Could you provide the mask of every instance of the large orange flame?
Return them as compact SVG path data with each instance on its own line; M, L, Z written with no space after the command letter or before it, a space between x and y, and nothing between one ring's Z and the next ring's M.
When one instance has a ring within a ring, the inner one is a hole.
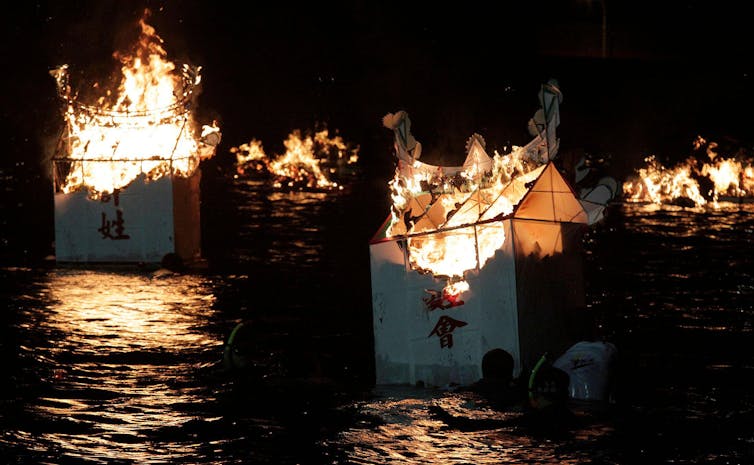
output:
M410 264L414 269L448 279L447 293L455 295L468 290L468 285L463 281L466 271L482 268L502 246L506 238L503 223L495 220L510 213L526 192L526 184L535 179L544 167L526 157L527 148L514 146L510 154L502 155L495 152L490 170L484 171L478 163L472 163L452 173L447 174L418 169L420 162L415 162L413 167L398 166L393 180L389 183L393 202L392 218L386 234L390 237L405 236ZM469 141L469 159L480 159L485 157L482 138L475 134ZM477 158L474 151L480 151Z
M557 154L559 141L555 132L560 120L559 107L563 96L554 78L542 86L538 95L541 107L527 125L532 138L525 146L513 146L508 154L502 155L495 151L492 158L486 153L484 137L474 133L466 142L466 158L462 166L436 166L421 162L422 144L411 134L411 121L406 110L386 114L382 120L383 126L393 131L395 155L398 159L395 175L389 184L392 201L391 217L385 232L386 237L405 239L408 260L412 269L448 279L442 295L457 296L470 289L464 275L469 271L482 269L506 241L505 224L501 219L512 212L547 165Z
M243 175L250 171L270 173L271 177L274 188L343 189L334 178L347 166L353 166L358 160L359 147L352 147L339 136L330 137L328 129L319 130L312 135L302 136L302 132L297 129L290 133L284 143L286 150L284 154L273 157L266 156L261 140L253 139L249 142L229 149L236 157L236 168L239 175Z
M213 156L220 139L219 129L214 122L199 129L192 112L195 88L200 84L200 67L185 65L177 73L175 64L168 60L162 40L143 17L139 22L140 35L132 53L115 52L113 56L121 63L122 79L115 93L107 90L92 104L80 102L70 86L67 65L61 66L51 72L57 83L59 93L65 102L64 116L66 127L55 157L56 190L66 193L86 187L93 198L125 187L142 174L152 180L165 176L190 176L202 160ZM92 87L97 90L100 85L95 83Z
M694 142L694 148L699 150L704 148L708 161L702 161L693 156L670 168L665 167L652 156L645 158L646 166L637 170L635 175L622 184L624 196L627 201L660 204L675 203L684 201L700 208L710 204L716 208L719 201L733 199L739 201L754 195L754 169L750 160L742 156L730 157L722 156L717 153L718 143L708 142L699 135Z

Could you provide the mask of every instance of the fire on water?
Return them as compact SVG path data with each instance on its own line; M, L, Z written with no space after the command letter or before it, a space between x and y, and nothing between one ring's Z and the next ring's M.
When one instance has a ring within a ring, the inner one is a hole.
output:
M682 202L691 203L696 207L702 207L706 205L718 206L718 202L727 199L741 201L746 198L754 197L754 169L751 158L740 155L733 157L722 156L717 151L719 144L707 141L699 135L694 142L695 150L704 150L706 161L691 157L671 168L664 167L653 155L645 159L646 167L636 170L636 175L624 182L623 191L625 199L631 202L644 202L658 204L665 204Z
M482 269L506 241L505 224L498 219L511 214L551 159L556 156L560 143L555 131L559 123L559 107L563 96L555 79L542 86L538 95L541 107L529 121L528 128L532 139L524 146L512 146L509 153L488 155L484 138L476 132L466 140L466 160L459 166L430 165L421 161L422 145L412 134L410 118L405 110L383 116L383 126L394 131L394 148L398 161L393 179L389 183L392 204L390 221L386 226L386 237L405 237L409 263L412 269L447 279L447 284L443 290L443 299L453 305L470 286L464 277L468 271Z
M130 53L115 52L113 56L121 63L121 81L116 91L106 90L91 102L78 101L79 93L71 87L67 64L50 71L56 81L59 94L65 103L64 115L65 127L54 157L56 190L66 193L88 187L90 197L97 198L127 186L143 173L149 181L165 176L191 176L197 168L201 160L214 156L216 147L220 140L220 131L215 123L199 127L192 113L196 87L201 83L200 68L184 65L178 70L173 62L169 61L161 39L143 17L139 22L140 36ZM96 82L91 88L98 92L100 86Z
M343 173L348 171L358 162L359 146L353 147L344 141L341 136L330 136L326 128L304 136L300 130L293 130L284 142L286 153L270 158L265 152L261 141L254 139L237 147L231 147L230 152L236 156L236 164L237 176L242 176L249 172L268 173L272 178L272 186L277 189L319 189L330 190L343 188L335 178L343 178Z
M514 146L511 153L503 155L496 152L493 157L488 157L484 150L484 139L475 133L467 144L471 162L451 174L443 175L435 171L412 169L419 164L406 168L399 163L395 176L389 184L393 203L391 219L387 233L387 237L406 236L409 259L413 268L448 278L448 285L444 292L449 297L456 297L470 288L463 277L466 271L482 268L502 245L506 238L503 224L492 219L509 214L527 191L525 185L540 174L544 165L530 162L526 157L525 147ZM479 169L483 163L488 168Z

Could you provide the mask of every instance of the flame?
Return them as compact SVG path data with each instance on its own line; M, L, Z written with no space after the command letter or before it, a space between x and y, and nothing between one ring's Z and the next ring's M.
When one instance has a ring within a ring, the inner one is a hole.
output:
M470 288L469 284L466 281L462 280L460 281L448 284L443 290L445 298L449 300L453 301L457 300L461 295L463 293L469 290Z
M504 243L505 235L503 223L495 220L510 213L526 192L525 184L537 178L544 165L537 166L527 160L524 148L513 146L511 153L504 155L495 152L491 171L481 172L477 165L472 165L451 175L420 170L418 161L414 161L415 174L407 176L412 167L398 166L394 177L389 183L393 203L391 221L387 233L388 237L406 236L409 260L413 269L448 278L449 283L445 290L454 295L463 292L461 284L465 272L482 268Z
M284 154L270 158L265 153L261 141L254 139L247 143L231 148L230 152L236 155L236 167L239 175L244 175L247 171L268 172L273 178L273 186L277 188L342 189L338 182L331 179L345 167L357 163L359 147L352 148L339 136L330 137L327 129L320 130L311 135L302 136L302 131L297 129L290 133L284 143L286 150Z
M740 199L754 195L754 170L750 160L722 156L716 152L718 144L714 142L708 142L699 135L693 145L696 150L704 149L708 162L703 162L693 156L671 168L667 168L657 161L654 155L645 158L646 166L637 170L637 175L623 183L623 191L625 199L632 202L647 202L657 204L672 203L684 199L693 203L695 207L702 207L710 203L716 208L722 197L731 197Z
M496 150L492 158L485 151L485 139L475 132L466 142L466 158L462 166L451 167L430 165L419 161L422 153L422 144L411 134L411 121L406 110L386 114L382 120L383 127L393 131L395 154L398 160L394 177L389 183L392 204L390 221L385 232L386 237L405 237L408 261L412 269L448 279L447 290L451 293L451 284L462 281L467 271L481 269L505 243L505 223L499 220L510 214L528 191L531 183L539 176L558 151L559 143L555 131L559 123L559 104L563 99L556 80L551 80L541 88L538 95L541 107L529 122L529 133L533 138L524 147L512 146L509 154L501 155Z
M132 53L117 52L112 55L121 63L121 81L115 93L107 91L96 100L96 105L88 105L78 101L69 84L67 64L50 72L57 82L59 95L66 101L64 116L66 127L55 157L57 189L66 194L87 186L91 197L97 198L125 187L143 173L150 180L175 175L188 177L196 170L201 160L214 156L216 146L220 140L220 132L215 122L199 129L191 110L195 89L201 82L200 74L201 68L184 65L178 72L174 63L168 60L162 40L144 18L139 21L140 35ZM95 83L91 88L99 89L99 84Z

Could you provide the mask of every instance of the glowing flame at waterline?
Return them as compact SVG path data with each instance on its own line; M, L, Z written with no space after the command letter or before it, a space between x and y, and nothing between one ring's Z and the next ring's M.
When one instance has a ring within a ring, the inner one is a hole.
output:
M50 71L56 81L59 94L65 103L64 117L65 129L54 158L56 190L67 193L88 187L91 198L96 198L127 186L142 174L150 181L165 176L192 176L201 160L213 157L220 138L219 128L214 124L199 128L192 111L196 88L201 83L200 68L184 65L177 72L175 64L168 60L162 40L142 18L139 22L140 35L132 53L114 53L114 57L121 62L121 81L116 92L105 91L93 104L78 101L79 95L71 87L67 64ZM91 88L100 89L96 83Z
M302 135L302 131L297 129L290 133L284 143L285 153L274 157L268 157L263 148L262 142L256 139L233 148L229 151L236 156L236 167L238 175L245 175L247 171L266 172L272 176L272 183L274 188L289 188L300 187L308 189L342 189L338 182L332 179L343 167L355 165L358 161L359 147L352 147L339 136L330 136L327 129L320 130L311 135Z
M694 142L694 149L705 149L707 161L701 161L695 157L691 157L672 167L664 167L653 155L645 158L646 165L636 171L636 175L624 182L623 187L624 198L631 202L645 202L658 204L673 203L685 198L699 208L711 203L714 208L722 198L741 200L754 195L754 169L751 158L721 156L717 152L718 145L714 142L708 142L700 136Z

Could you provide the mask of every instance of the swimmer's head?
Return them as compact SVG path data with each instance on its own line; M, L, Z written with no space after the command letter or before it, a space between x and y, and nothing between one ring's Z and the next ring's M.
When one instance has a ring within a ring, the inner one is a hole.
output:
M499 381L506 382L511 380L513 376L514 360L510 353L500 348L489 350L483 357L482 362L482 373L483 379L490 381Z

